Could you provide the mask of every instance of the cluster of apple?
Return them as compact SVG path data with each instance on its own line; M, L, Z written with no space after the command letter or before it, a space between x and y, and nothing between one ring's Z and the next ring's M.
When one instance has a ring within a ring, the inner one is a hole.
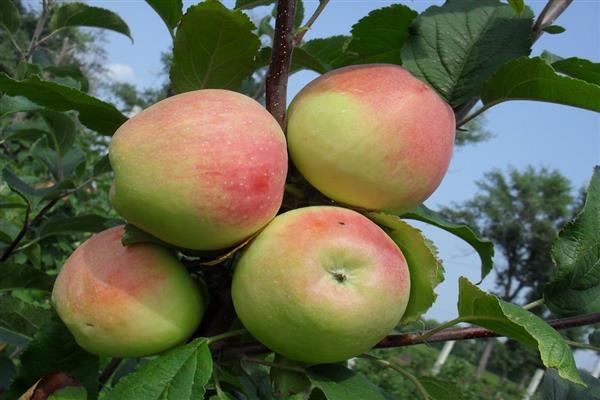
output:
M164 99L129 120L115 133L110 148L110 160L115 174L110 196L112 205L125 220L173 246L198 250L220 250L236 245L259 232L245 247L235 266L231 291L237 316L250 333L267 347L291 359L311 363L337 362L367 351L394 328L404 314L410 295L410 277L405 259L399 248L380 227L358 212L343 207L321 206L299 208L276 216L283 200L289 154L296 168L315 188L336 202L362 209L404 212L418 205L436 189L449 165L454 139L454 113L435 91L398 66L375 64L343 68L322 75L300 91L288 110L287 139L275 119L254 99L227 90L199 90ZM53 291L53 305L80 345L92 353L119 357L144 356L160 352L187 340L199 326L204 313L206 299L173 252L156 244L144 243L122 246L123 226L98 233L78 247L61 270Z

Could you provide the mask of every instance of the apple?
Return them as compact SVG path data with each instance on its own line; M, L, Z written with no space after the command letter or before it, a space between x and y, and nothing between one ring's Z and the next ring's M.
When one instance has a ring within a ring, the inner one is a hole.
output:
M254 337L272 350L290 359L308 363L330 363L342 361L367 351L390 332L397 324L405 311L410 295L410 278L408 268L402 252L383 230L367 218L352 210L327 205L296 209L277 216L244 250L235 267L232 285L233 302L239 319Z
M281 205L287 171L287 154L285 137L278 123L258 102L244 95L226 90L208 89L184 93L161 101L138 114L122 125L113 136L109 152L110 160L115 176L110 196L112 204L119 214L132 224L166 242L181 247L198 250L216 250L233 246L255 233L273 218Z
M59 274L53 288L52 301L57 313L72 333L80 346L89 352L103 356L120 357L136 357L152 355L168 349L188 339L198 326L204 313L204 303L198 287L172 253L165 248L152 244L136 244L125 247L120 243L124 226L118 226L98 233L80 245L68 259Z
M407 211L421 204L439 185L449 165L455 136L455 119L453 111L435 91L399 66L383 64L367 64L338 69L322 75L303 88L295 98L289 108L287 131L290 157L300 172L311 184L328 197L339 202L368 209L401 212Z

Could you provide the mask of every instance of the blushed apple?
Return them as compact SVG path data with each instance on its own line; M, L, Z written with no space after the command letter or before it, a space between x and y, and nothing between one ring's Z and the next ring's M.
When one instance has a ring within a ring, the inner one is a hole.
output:
M414 77L402 67L384 64L367 64L338 69L320 76L300 91L289 108L287 132L290 156L297 168L308 181L326 196L343 203L368 209L402 212L418 206L438 187L449 165L455 134L455 119L453 111L432 88Z
M210 89L189 92L165 99L136 115L120 127L113 137L109 152L110 159L115 175L111 196L111 202L119 214L131 223L164 241L181 247L199 250L215 250L233 246L255 233L273 218L281 205L287 168L286 142L282 131L275 119L257 101L238 93L225 90Z
M136 244L125 247L120 243L124 227L120 226L98 233L80 245L67 260L56 280L52 295L52 301L58 314L82 348L94 354L116 357L135 357L151 355L164 351L182 342L191 336L201 321L204 311L204 302L196 284L171 252L154 244Z
M247 246L235 267L232 288L233 301L237 314L244 325L253 336L272 350L288 358L309 363L329 363L341 361L367 351L395 327L405 311L410 295L410 276L404 256L396 245L381 228L367 218L354 211L337 207L317 206L298 209L279 215Z

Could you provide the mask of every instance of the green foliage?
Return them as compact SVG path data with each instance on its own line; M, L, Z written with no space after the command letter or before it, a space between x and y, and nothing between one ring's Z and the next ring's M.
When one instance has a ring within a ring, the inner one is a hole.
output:
M236 0L235 7L235 8L244 9L249 9L260 6L267 5L275 3L276 0Z
M411 295L401 322L411 322L416 320L431 307L437 296L434 291L435 287L444 280L442 263L437 257L437 251L431 242L423 236L419 230L404 222L398 217L381 213L369 213L368 217L382 227L400 248L408 264L411 282Z
M600 86L600 63L596 63L583 59L575 57L562 59L552 62L552 66L556 71L569 76L575 78Z
M494 250L493 243L489 240L479 237L468 225L452 222L446 219L441 215L429 209L426 206L422 205L417 208L400 216L403 218L418 220L435 226L445 230L459 237L472 246L476 250L480 257L482 263L481 268L481 281L485 278L492 269L492 261L494 254Z
M403 65L416 76L427 82L439 92L453 107L457 107L479 94L483 84L502 64L517 57L529 54L531 45L532 13L528 7L519 15L511 7L496 0L450 0L441 6L433 6L417 17L410 36L402 53ZM446 31L450 34L439 34Z
M133 373L120 380L113 390L107 393L104 399L109 400L129 400L144 399L150 400L154 399L173 400L197 398L203 398L205 391L205 386L211 376L212 370L212 361L206 338L198 338L188 344L176 348L167 352L161 356L142 365Z
M14 33L18 30L20 23L20 17L19 12L11 0L0 0L0 26L5 29L10 33Z
M600 112L600 103L598 99L600 95L600 85L587 82L583 80L560 75L541 57L529 58L523 57L509 62L500 68L485 84L481 93L482 102L487 107L509 100L531 100L561 104L577 107ZM580 79L588 75L579 75Z
M385 396L381 390L361 374L338 364L332 364L328 365L321 365L313 367L308 370L308 375L313 385L322 392L328 400L345 400L353 398L368 400L385 400Z
M0 262L0 292L21 288L40 290L50 292L52 289L54 279L47 274L32 266L24 264L11 263L5 262Z
M183 7L182 0L174 0L170 1L158 0L145 0L157 13L165 23L171 34L178 24L182 16L182 9Z
M548 369L545 374L540 390L542 400L600 400L600 380L586 373L581 374L588 387L584 388L579 385L575 385L560 378L558 373L553 369Z
M80 26L101 28L111 30L123 34L133 40L128 26L118 15L113 12L103 8L89 6L82 3L68 3L61 5L55 9L49 24L51 30L57 30L69 27L76 27Z
M170 73L172 89L177 92L183 92L205 88L213 88L238 89L244 79L250 75L254 66L254 60L257 55L260 42L257 36L252 32L255 28L247 16L240 11L229 10L216 0L209 0L195 6L190 7L183 17L181 25L176 34L173 51L173 62Z
M87 400L87 393L84 387L67 387L54 392L47 400Z
M537 347L544 365L549 368L556 368L561 377L575 383L584 384L577 370L570 347L566 344L561 335L540 318L518 306L503 301L490 294L483 292L465 278L460 278L459 283L459 298L458 309L461 322L470 322L529 345Z
M51 318L51 313L46 309L28 303L6 294L0 294L0 341L20 346L27 344L47 321Z
M569 316L600 311L600 272L598 268L600 261L600 167L596 167L588 189L584 207L576 219L567 224L560 233L552 248L552 256L557 268L555 277L545 286L544 295L547 305L553 313L559 316Z
M563 27L558 25L551 25L543 28L543 31L550 34L559 34L564 32L567 30Z

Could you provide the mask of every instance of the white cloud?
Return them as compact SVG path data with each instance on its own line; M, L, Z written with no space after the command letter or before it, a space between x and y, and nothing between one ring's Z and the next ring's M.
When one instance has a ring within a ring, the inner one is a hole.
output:
M109 64L107 67L109 77L114 80L120 82L135 83L135 75L134 71L131 66L123 64Z

